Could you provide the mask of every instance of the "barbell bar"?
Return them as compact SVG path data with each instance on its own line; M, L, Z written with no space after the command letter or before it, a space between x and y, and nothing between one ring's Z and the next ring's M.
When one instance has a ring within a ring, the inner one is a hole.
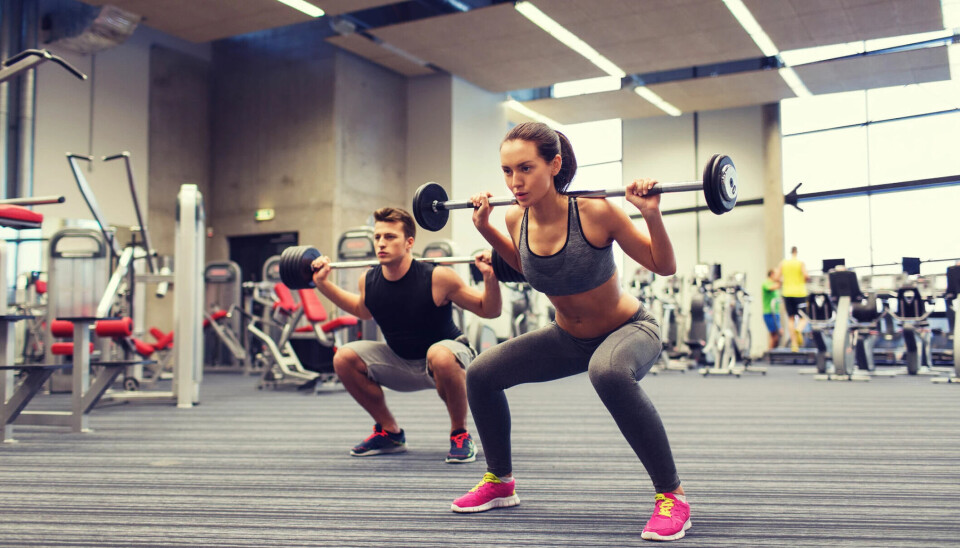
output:
M712 213L719 215L731 211L736 204L738 193L738 184L736 168L728 155L714 154L706 164L701 181L657 183L647 195L682 192L702 191L706 202ZM412 209L417 223L426 230L438 231L444 227L447 222L450 211L456 209L476 209L470 200L456 201L448 200L448 196L442 186L434 182L428 182L418 188L414 195ZM591 198L625 197L625 187L605 190L582 190L566 192L568 196ZM511 205L517 203L515 197L494 197L489 199L490 206Z
M312 265L313 261L320 257L321 253L317 248L310 246L291 246L283 250L279 263L279 273L282 281L289 289L305 289L315 287L313 280L315 270ZM499 254L494 251L491 257L491 265L498 280L504 282L526 282L524 276L506 263ZM414 259L422 262L442 265L457 264L471 264L475 261L474 257L435 257ZM376 260L346 261L329 263L330 269L343 269L372 267L381 264Z

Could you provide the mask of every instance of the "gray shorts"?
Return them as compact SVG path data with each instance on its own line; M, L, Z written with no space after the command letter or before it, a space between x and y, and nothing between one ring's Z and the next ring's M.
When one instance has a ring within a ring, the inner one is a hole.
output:
M368 378L382 386L396 391L407 392L436 388L435 382L427 367L426 358L410 360L402 358L392 351L385 342L377 341L359 340L343 345L340 349L349 349L357 354L367 367ZM442 346L450 350L464 369L473 361L475 354L469 346L454 340L442 340L433 344Z

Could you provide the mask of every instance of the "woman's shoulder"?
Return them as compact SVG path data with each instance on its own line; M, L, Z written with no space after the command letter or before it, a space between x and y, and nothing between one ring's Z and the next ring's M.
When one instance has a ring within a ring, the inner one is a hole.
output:
M514 204L507 207L505 214L505 219L508 225L512 226L521 220L525 210L526 209L516 204Z
M614 219L617 212L623 212L621 208L608 199L588 198L575 198L581 219L585 218L589 221L605 223Z

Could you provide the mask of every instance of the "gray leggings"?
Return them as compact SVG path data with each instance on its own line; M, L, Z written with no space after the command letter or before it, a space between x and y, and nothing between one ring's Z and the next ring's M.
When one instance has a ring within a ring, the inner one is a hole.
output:
M659 327L655 319L641 307L628 322L607 335L588 339L574 338L555 323L504 342L480 354L467 369L467 388L470 407L483 448L489 472L502 476L512 473L509 407L504 390L519 384L550 381L586 371L596 391L650 476L657 492L671 492L680 485L668 439L660 417L653 405L638 383L656 361L662 349Z

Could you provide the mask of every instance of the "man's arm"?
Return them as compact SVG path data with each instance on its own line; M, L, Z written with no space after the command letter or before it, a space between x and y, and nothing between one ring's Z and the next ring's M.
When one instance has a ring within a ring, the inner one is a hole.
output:
M323 265L322 268L314 273L314 282L318 290L338 307L344 311L361 319L366 320L372 319L372 315L364 304L364 299L365 277L367 272L362 273L359 278L359 294L349 292L341 288L328 279L328 275L330 270L327 265Z
M478 260L474 262L483 275L483 293L467 285L464 281L456 272L449 268L437 267L434 271L433 282L438 285L444 298L466 310L484 318L497 318L502 312L502 301L499 283L495 276L489 263L484 260Z

